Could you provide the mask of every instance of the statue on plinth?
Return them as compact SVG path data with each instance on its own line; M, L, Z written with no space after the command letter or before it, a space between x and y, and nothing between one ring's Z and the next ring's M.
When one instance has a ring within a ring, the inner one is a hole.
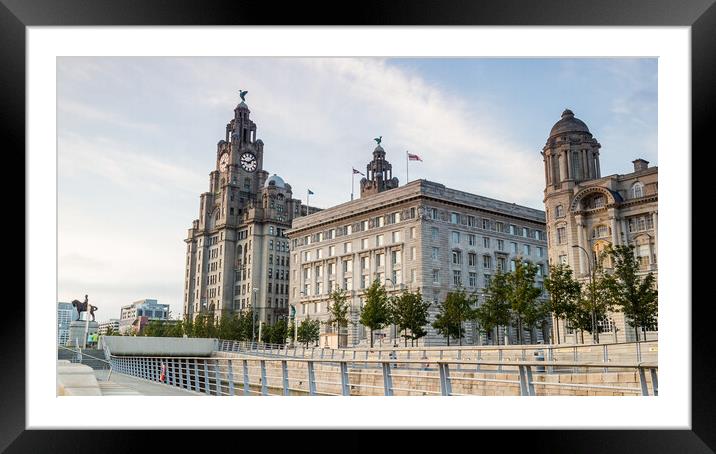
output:
M81 302L78 300L73 300L71 305L77 309L78 313L79 319L81 319L81 312L89 312L92 318L92 321L95 321L94 311L98 309L97 307L89 304L88 301L88 295L85 295L85 301Z

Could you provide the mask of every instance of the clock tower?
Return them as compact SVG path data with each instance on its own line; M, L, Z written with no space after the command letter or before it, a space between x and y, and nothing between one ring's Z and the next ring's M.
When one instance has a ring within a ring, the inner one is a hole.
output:
M186 245L184 316L193 318L202 313L217 317L255 307L258 321L272 324L281 316L288 312L288 241L283 232L289 228L294 215L301 213L301 201L292 197L292 188L277 175L271 176L263 169L264 143L256 137L257 127L250 117L250 111L243 98L247 92L241 91L242 101L235 107L233 117L226 125L224 138L217 143L215 169L209 173L209 191L201 194L199 218L194 220L185 240Z

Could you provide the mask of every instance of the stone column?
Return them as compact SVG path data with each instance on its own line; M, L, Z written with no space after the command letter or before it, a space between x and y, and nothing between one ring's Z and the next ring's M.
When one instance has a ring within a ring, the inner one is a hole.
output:
M615 246L619 244L619 239L617 229L617 224L615 210L614 208L608 210L610 220L611 224L612 240L612 245Z
M567 150L566 152L567 162L567 172L565 176L565 179L572 180L574 180L573 170L572 165L571 150Z
M577 228L577 239L578 245L588 251L584 244L583 237L583 229L584 225L580 214L575 217ZM581 275L585 274L585 269L587 269L587 265L585 263L585 259L589 258L585 256L585 252L580 249L578 251L580 268L578 273ZM572 250L572 255L574 252Z
M545 155L544 160L545 181L545 186L547 186L550 184L549 173L549 159L547 155Z
M561 151L559 156L560 174L560 183L568 178L567 163L567 159L565 151Z
M655 244L657 247L657 251L658 249L658 212L654 210L653 215L653 220L654 238Z
M600 167L600 163L598 158L598 154L595 153L594 156L594 161L596 168L596 178L600 178L601 176Z

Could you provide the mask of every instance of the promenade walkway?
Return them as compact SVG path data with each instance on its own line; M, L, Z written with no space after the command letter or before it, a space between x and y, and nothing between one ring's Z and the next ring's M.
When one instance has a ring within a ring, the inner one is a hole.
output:
M95 375L97 379L102 395L140 395L163 396L207 396L205 394L145 380L115 372L112 373L107 381L109 370L95 370Z

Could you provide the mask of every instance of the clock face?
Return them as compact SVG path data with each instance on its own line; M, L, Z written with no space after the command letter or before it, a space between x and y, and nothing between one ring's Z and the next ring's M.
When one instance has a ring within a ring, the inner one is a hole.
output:
M254 154L249 152L246 152L241 155L240 160L241 167L248 172L254 172L257 168L257 162L256 158Z
M228 153L224 153L221 157L220 160L219 167L222 172L226 171L227 165L228 165L229 157Z

